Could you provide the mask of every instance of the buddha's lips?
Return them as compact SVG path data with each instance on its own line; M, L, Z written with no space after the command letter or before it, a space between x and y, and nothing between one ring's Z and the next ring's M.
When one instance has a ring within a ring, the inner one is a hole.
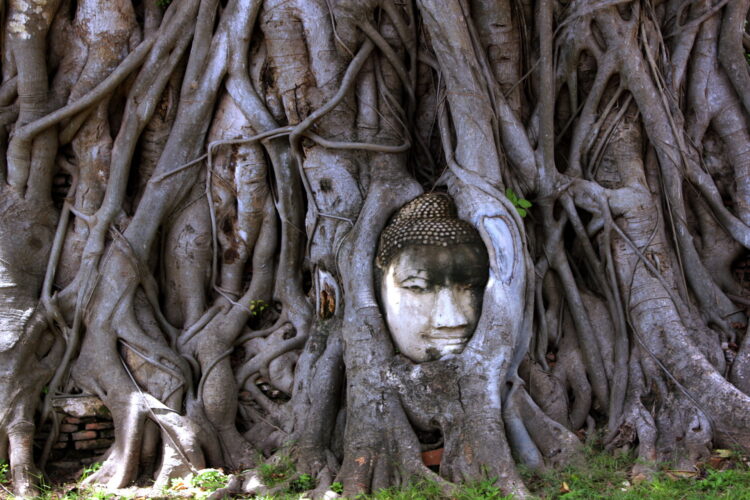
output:
M423 335L423 338L427 340L438 340L442 343L461 344L465 343L469 340L467 336L457 336L435 335Z

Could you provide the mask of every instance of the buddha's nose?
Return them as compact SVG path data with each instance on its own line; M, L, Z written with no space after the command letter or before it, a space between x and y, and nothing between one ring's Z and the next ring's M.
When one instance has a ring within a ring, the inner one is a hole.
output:
M433 326L436 328L460 328L468 325L468 320L456 299L454 292L448 287L439 287L437 294L433 317Z

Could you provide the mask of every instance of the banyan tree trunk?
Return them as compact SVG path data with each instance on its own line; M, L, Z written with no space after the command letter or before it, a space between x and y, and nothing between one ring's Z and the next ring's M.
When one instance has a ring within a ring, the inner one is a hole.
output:
M516 465L544 470L577 460L582 436L602 427L602 446L637 449L639 474L648 474L657 460L691 468L715 446L750 447L750 336L746 335L748 294L732 271L750 247L750 158L747 0L634 0L613 2L501 0L174 0L170 1L11 0L2 4L0 111L0 460L10 460L13 491L30 497L57 433L52 398L83 392L99 397L113 414L116 440L90 481L120 488L146 476L158 485L212 465L237 473L223 494L261 492L253 470L265 460L290 459L299 474L311 474L319 496L338 480L348 495L423 478L438 481L447 494L455 483L489 476L506 493L528 496ZM422 363L396 352L381 305L375 260L380 235L395 212L422 193L447 193L486 247L490 265L477 326L463 351ZM421 452L442 447L439 471L424 465ZM53 429L46 447L34 449L34 432L47 424Z

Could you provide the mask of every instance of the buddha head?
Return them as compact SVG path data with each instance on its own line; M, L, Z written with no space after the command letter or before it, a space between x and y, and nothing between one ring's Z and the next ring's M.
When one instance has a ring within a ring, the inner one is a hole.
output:
M449 196L438 193L429 193L414 199L399 210L381 234L376 263L381 274L379 291L381 303L392 338L400 353L415 362L431 361L447 355L462 352L473 333L480 315L484 288L488 278L488 258L486 249L477 231L468 223L458 218L455 205Z

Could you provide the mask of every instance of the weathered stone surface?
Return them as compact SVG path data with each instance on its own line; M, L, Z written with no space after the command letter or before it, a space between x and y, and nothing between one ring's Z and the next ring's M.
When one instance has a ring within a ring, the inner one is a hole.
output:
M109 412L100 399L94 396L74 396L76 397L54 398L53 405L55 409L73 417L82 418L96 416L109 416ZM70 423L80 423L80 421L73 422L70 418L65 420Z

